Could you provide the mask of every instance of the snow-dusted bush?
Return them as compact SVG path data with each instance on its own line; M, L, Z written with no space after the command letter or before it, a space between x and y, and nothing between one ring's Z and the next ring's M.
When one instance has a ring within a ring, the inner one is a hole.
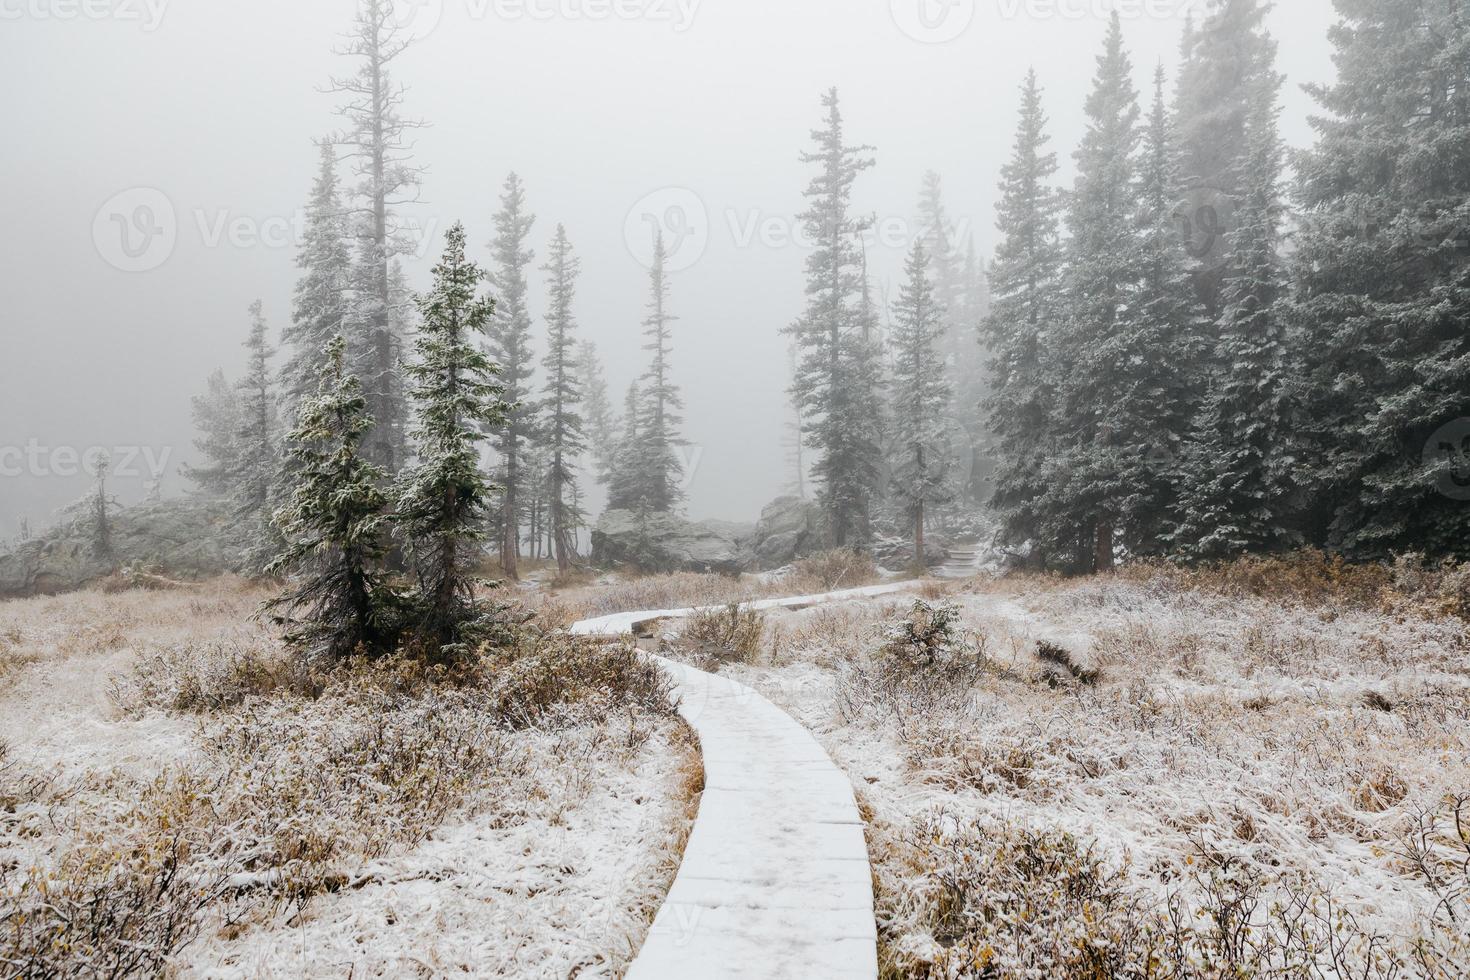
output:
M682 651L699 661L713 665L730 662L750 664L760 656L765 629L765 616L759 611L737 603L732 603L717 609L701 610L688 618L681 628L677 642Z
M866 585L877 580L879 571L871 554L860 549L834 549L802 558L795 563L790 574L783 582L790 592L797 594L805 592L823 592Z
M210 712L241 704L249 697L266 697L282 689L304 695L320 695L323 678L299 657L291 656L272 640L260 633L215 640L172 644L143 654L129 673L114 679L109 693L112 701L126 714L134 717L154 708L180 712Z
M915 720L968 699L970 690L988 663L985 636L978 634L967 636L960 631L960 608L952 603L935 604L916 599L906 614L877 627L878 647L838 664L836 696L841 713L852 719L868 711L894 715L905 731Z
M669 679L654 665L640 655L630 642L607 644L562 633L530 634L511 647L486 651L475 669L488 689L490 711L504 723L514 726L545 725L567 717L598 718L637 711L672 714Z

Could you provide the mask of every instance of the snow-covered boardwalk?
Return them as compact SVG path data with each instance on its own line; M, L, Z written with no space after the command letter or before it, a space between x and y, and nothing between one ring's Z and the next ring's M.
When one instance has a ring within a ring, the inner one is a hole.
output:
M700 736L707 785L679 873L644 946L626 976L631 980L682 980L729 977L864 980L877 977L876 940L870 870L863 827L850 782L809 732L763 697L744 685L660 658L675 683L682 715ZM573 630L586 635L625 635L639 623L690 615L689 609L620 614L576 624ZM911 582L753 603L758 608L802 606L853 597L881 595L913 587Z

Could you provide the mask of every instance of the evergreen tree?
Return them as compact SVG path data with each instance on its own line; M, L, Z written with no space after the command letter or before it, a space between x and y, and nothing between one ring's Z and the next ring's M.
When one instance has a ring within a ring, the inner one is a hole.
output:
M573 312L576 280L580 270L580 260L574 257L564 226L558 225L544 270L548 273L549 308L546 317L548 328L548 349L542 363L545 372L544 405L545 444L548 454L547 491L549 499L548 529L559 571L564 574L569 570L575 554L575 528L581 523L571 499L576 480L575 461L585 449L583 420L579 412L583 397L581 383L576 372L576 322Z
M206 460L204 465L183 467L184 476L196 484L200 493L220 500L234 496L235 482L239 471L240 447L244 410L238 388L229 382L222 370L216 370L208 377L206 391L192 399L192 417L198 436L194 441L195 448Z
M880 367L871 319L863 315L861 300L864 282L858 240L863 224L851 215L851 193L858 174L872 166L871 148L847 145L837 90L825 93L826 127L812 132L815 150L803 154L803 161L820 168L805 192L808 207L800 216L809 240L816 244L806 261L807 309L790 329L802 353L793 390L803 409L808 444L819 455L813 467L833 543L841 547L862 542L870 532L870 507L879 485L882 448L876 388Z
M398 368L405 339L394 324L395 308L403 305L393 293L393 258L409 248L396 210L418 186L421 171L410 164L408 132L420 124L402 117L405 90L392 79L392 66L411 44L396 18L392 0L362 0L352 30L339 54L357 62L352 75L332 79L332 90L347 97L339 111L348 125L337 141L348 148L359 182L355 190L353 231L358 242L353 267L354 302L349 313L354 360L361 373L375 427L366 444L368 453L391 475L404 463L406 436L406 407Z
M621 431L609 471L608 494L608 509L647 512L650 508L646 497L647 483L643 478L644 452L648 444L644 435L645 401L640 386L636 382L629 387L625 397Z
M1128 399L1126 424L1120 433L1125 439L1120 455L1122 544L1132 556L1160 555L1171 549L1169 517L1177 501L1178 464L1200 401L1199 393L1210 381L1203 365L1207 350L1204 313L1193 288L1189 258L1174 218L1182 189L1172 122L1166 107L1164 69L1156 70L1154 102L1144 134L1140 168L1141 283L1129 304L1128 318L1132 332L1125 341L1130 356L1118 360L1120 398Z
M325 140L319 145L319 171L306 210L303 240L295 262L302 273L294 288L292 322L283 333L283 342L291 351L280 377L283 417L293 421L301 402L316 392L322 350L330 339L344 331L347 311L350 305L351 256L347 241L347 228L339 189L334 146Z
M1246 169L1235 229L1229 236L1230 277L1224 282L1224 311L1217 326L1220 370L1208 390L1184 468L1185 508L1176 537L1181 551L1191 558L1216 559L1279 549L1291 543L1282 451L1286 361L1284 332L1279 304L1283 287L1278 251L1283 208L1279 190L1284 154L1278 134L1275 91L1263 88L1246 129Z
M1058 170L1056 154L1048 150L1047 121L1034 69L1023 82L1018 127L1010 160L1003 168L997 226L1001 236L990 276L995 298L984 331L991 354L992 395L986 402L989 427L995 438L996 468L992 504L1002 518L1001 541L1017 547L1032 543L1035 561L1047 565L1046 543L1041 540L1038 504L1044 490L1043 466L1054 442L1050 423L1056 387L1051 352L1059 322L1058 298L1062 267L1062 248L1059 241L1060 196L1052 183Z
M279 426L274 376L270 362L275 353L268 340L268 327L260 300L250 306L251 328L245 345L248 353L247 372L237 386L240 394L241 422L232 488L238 520L244 531L246 549L242 571L251 576L260 576L279 554L284 544L273 520L278 486L276 476L279 466Z
M1159 407L1134 403L1135 385L1152 383L1152 365L1143 365L1142 378L1132 376L1150 355L1145 345L1155 338L1140 336L1131 303L1144 275L1144 259L1138 227L1139 206L1136 153L1140 140L1138 97L1132 81L1132 62L1124 48L1120 17L1113 15L1086 108L1087 127L1076 155L1077 180L1068 201L1069 249L1064 295L1066 315L1055 346L1057 400L1052 423L1059 445L1048 461L1040 535L1068 571L1108 571L1114 566L1117 533L1133 508L1149 506L1133 499L1139 492L1136 454L1155 448L1159 434L1151 416Z
M514 172L505 181L499 213L495 216L496 235L491 247L495 265L489 279L497 295L496 314L490 325L488 350L493 360L501 366L501 381L510 410L492 433L503 471L504 493L502 500L500 555L502 569L510 579L518 578L517 561L521 545L521 518L526 496L534 491L526 475L525 455L537 436L537 408L530 383L534 372L532 320L528 304L528 270L535 255L527 243L535 218L525 210L524 185Z
M346 341L339 335L325 348L318 395L303 402L297 427L287 439L298 481L289 504L276 518L288 537L288 547L269 571L297 573L300 577L262 610L287 629L286 640L306 657L338 660L358 654L377 655L392 649L397 600L385 582L381 567L387 552L385 542L387 498L380 488L387 475L363 456L360 443L372 425L361 383L346 371Z
M1197 27L1192 20L1185 33L1176 103L1176 120L1180 150L1180 165L1188 200L1184 212L1192 256L1198 260L1194 276L1196 289L1211 320L1222 313L1224 282L1235 274L1229 267L1229 237L1237 225L1234 213L1244 193L1243 158L1248 117L1259 91L1278 92L1283 79L1275 70L1277 45L1263 25L1274 4L1268 0L1211 0L1206 15Z
M895 307L895 326L890 343L894 353L892 421L894 462L891 479L892 488L912 527L916 567L924 567L926 517L929 506L946 502L952 497L952 452L943 414L953 398L941 350L945 339L945 319L929 277L932 266L922 241L914 243L906 268L906 279Z
M578 345L578 373L583 382L586 429L591 442L590 451L594 465L596 482L604 487L610 482L618 444L617 421L610 401L605 373L595 343L583 340Z
M1303 405L1291 429L1306 434L1305 457L1296 470L1305 476L1306 530L1313 541L1359 558L1410 549L1437 555L1470 555L1470 508L1465 504L1470 444L1470 284L1470 90L1470 14L1460 0L1338 0L1341 22L1331 33L1338 71L1336 83L1309 89L1325 112L1313 121L1319 138L1314 148L1297 159L1298 197L1306 212L1294 264L1297 296L1290 310L1304 385Z
M670 356L672 325L678 319L669 312L669 288L665 268L666 255L662 230L656 235L651 275L651 294L643 327L646 340L644 350L652 353L651 362L644 376L643 392L647 402L647 419L641 435L646 444L642 452L643 473L646 489L642 495L652 511L662 513L674 510L682 498L683 462L677 450L683 403L679 388L672 382Z
M111 457L103 452L94 459L95 488L92 503L92 544L94 557L104 560L112 560L114 553L110 508L112 503L107 487L107 476L111 463Z
M397 522L408 548L419 591L418 638L446 655L461 649L467 638L466 630L481 614L473 593L473 571L487 520L498 490L481 471L481 444L487 440L486 432L504 423L509 409L497 377L499 369L483 351L483 335L494 313L494 300L475 295L485 273L465 256L465 229L457 222L447 233L444 255L433 271L433 286L419 301L422 322L408 374L416 424L413 436L419 462L406 471L397 499Z

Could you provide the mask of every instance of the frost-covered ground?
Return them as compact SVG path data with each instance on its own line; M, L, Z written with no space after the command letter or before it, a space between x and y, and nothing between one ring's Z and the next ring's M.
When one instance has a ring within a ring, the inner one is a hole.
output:
M893 976L1126 975L1129 967L1162 976L1226 976L1236 967L1291 976L1466 976L1470 822L1470 640L1464 621L1333 605L1304 606L1195 590L1163 580L1024 581L929 587L931 600L958 604L960 639L937 670L897 671L882 649L881 624L904 618L916 596L850 602L795 612L768 612L762 649L751 664L727 663L721 669L761 691L814 731L853 779L870 814L869 841L880 887L879 923L886 968ZM1036 656L1042 641L1065 652L1060 661Z
M553 710L531 727L501 725L485 706L489 693L427 686L407 676L366 670L332 681L303 677L280 658L270 636L247 621L262 595L234 582L168 592L77 595L0 604L0 976L67 975L106 965L106 975L259 976L617 976L635 954L673 877L701 777L695 745L670 711L638 704Z

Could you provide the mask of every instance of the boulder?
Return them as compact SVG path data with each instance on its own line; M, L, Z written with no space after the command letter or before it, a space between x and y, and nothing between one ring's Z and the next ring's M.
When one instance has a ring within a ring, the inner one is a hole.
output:
M754 531L744 543L752 565L761 570L776 569L789 564L798 558L819 552L825 547L826 534L821 509L815 502L787 496L776 499L764 508Z
M672 514L643 514L614 510L603 513L591 535L594 563L602 567L631 566L647 572L690 571L734 575L744 570L745 562L739 546L740 539L751 531L749 527L720 522L691 522Z
M0 554L0 599L74 591L100 580L125 567L136 567L173 579L196 580L237 570L243 548L229 504L197 498L185 498L144 503L112 512L112 556L103 558L95 554L90 518L71 518L46 533Z

